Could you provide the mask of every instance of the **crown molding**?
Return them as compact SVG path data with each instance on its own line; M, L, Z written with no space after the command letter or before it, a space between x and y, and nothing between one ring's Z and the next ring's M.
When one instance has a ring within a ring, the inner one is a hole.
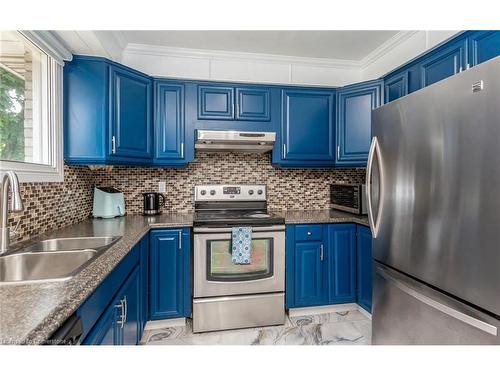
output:
M20 33L37 45L38 45L53 57L60 65L64 65L64 61L71 61L73 56L71 52L51 31L37 30L21 30Z
M401 31L396 34L383 43L370 53L362 59L359 62L361 69L363 69L370 65L385 55L390 51L396 48L405 42L420 31L408 31Z
M123 53L131 55L147 55L197 59L220 60L237 60L241 61L265 63L302 65L343 69L361 68L360 61L353 60L317 58L279 55L256 53L196 49L140 44L129 43L125 48Z

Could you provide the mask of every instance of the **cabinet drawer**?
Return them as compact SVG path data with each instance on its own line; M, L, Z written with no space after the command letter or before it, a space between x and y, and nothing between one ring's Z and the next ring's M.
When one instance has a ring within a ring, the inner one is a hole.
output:
M295 232L295 237L296 241L321 241L323 237L323 225L296 225Z

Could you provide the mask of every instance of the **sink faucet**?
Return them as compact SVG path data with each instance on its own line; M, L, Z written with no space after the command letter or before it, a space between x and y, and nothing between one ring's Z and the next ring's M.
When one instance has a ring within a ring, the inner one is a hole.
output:
M8 215L8 202L9 196L8 191L10 185L11 193L10 212L19 212L23 210L23 202L20 194L18 176L12 171L8 171L2 175L0 183L0 255L4 254L8 250L10 241L9 228L7 223Z

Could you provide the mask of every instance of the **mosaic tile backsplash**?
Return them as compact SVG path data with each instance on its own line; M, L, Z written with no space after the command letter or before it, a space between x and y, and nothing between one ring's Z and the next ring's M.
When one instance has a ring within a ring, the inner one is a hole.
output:
M301 209L330 209L329 184L336 182L363 183L365 178L365 169L282 169L271 166L270 154L197 153L195 161L184 168L115 167L110 171L91 171L86 167L65 166L65 180L61 183L21 183L21 191L26 209L20 214L10 214L9 220L10 226L15 226L20 219L16 237L12 241L23 240L46 231L59 228L85 220L91 215L93 186L111 186L125 192L127 214L141 213L143 208L142 192L158 191L158 181L166 181L166 211L192 211L194 207L193 196L194 185L231 183L240 184L251 183L266 184L268 188L268 205L270 209L284 210Z
M76 167L64 166L64 182L50 183L21 183L20 188L25 210L19 213L10 213L9 218L9 226L13 228L17 227L15 236L11 238L12 242L23 240L46 231L64 227L84 220L90 216L92 207L93 175L87 167Z
M167 188L166 197L166 210L177 211L190 211L194 209L193 194L195 185L231 183L238 184L266 184L268 189L268 205L270 209L288 210L295 209L330 209L329 184L336 182L363 183L365 178L365 169L282 169L271 166L270 154L201 153L197 152L195 161L182 169L141 168L133 167L115 167L111 172L99 171L94 172L94 180L97 185L115 187L125 193L127 213L140 213L143 209L142 193L149 191L158 191L158 181L166 181Z

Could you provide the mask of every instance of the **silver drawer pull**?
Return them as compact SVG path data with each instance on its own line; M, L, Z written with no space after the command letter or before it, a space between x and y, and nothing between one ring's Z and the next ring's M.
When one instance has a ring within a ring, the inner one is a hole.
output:
M307 233L308 237L309 236L312 234L309 230Z

